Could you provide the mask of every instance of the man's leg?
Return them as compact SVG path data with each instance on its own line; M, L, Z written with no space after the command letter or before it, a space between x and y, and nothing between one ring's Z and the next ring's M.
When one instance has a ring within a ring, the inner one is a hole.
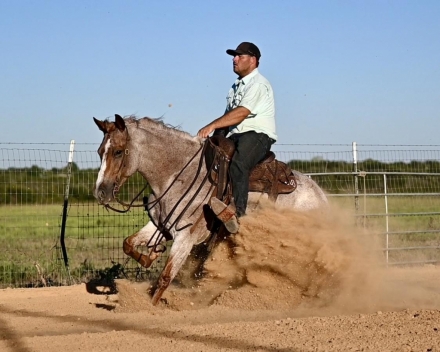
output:
M236 144L236 149L232 159L229 171L232 181L232 191L235 203L237 217L243 216L245 214L247 205L249 188L249 176L250 172L265 156L270 149L273 142L266 134L253 132L248 132L246 133L233 135L229 137Z

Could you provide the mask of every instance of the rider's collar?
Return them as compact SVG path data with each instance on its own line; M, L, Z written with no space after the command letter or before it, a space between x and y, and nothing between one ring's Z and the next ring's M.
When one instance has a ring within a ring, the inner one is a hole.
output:
M255 68L253 71L244 77L240 79L238 77L237 80L236 79L235 83L237 86L242 83L245 85L256 75L259 73L258 68Z

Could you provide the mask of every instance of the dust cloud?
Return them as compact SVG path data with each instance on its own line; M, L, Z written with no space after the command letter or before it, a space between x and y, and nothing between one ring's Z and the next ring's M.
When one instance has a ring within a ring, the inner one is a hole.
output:
M377 272L381 272L380 263L380 253L373 237L359 231L353 223L353 217L339 210L329 208L325 211L297 212L287 209L276 209L273 203L265 202L259 209L242 219L240 232L230 239L227 259L214 252L213 260L206 265L207 270L211 277L229 278L233 283L234 292L230 289L219 296L214 303L238 308L267 309L292 309L301 306L311 308L337 307L348 309L359 306L359 297L372 297L376 288ZM349 302L355 296L357 302ZM226 252L223 246L219 251ZM365 305L367 299L362 299Z
M205 265L204 278L190 282L182 281L177 285L173 285L165 292L161 306L175 310L199 309L211 306L233 308L243 310L294 310L298 316L363 313L404 308L438 308L440 304L440 294L424 282L417 282L417 278L404 269L386 268L383 253L374 234L355 226L352 214L340 209L330 208L324 211L298 212L287 209L277 209L271 202L263 202L260 207L242 219L239 233L229 237L215 248ZM133 294L126 293L134 288L126 283L118 286L120 301L126 296L133 302ZM147 299L144 287L142 296L137 293L136 306L139 310L139 301Z

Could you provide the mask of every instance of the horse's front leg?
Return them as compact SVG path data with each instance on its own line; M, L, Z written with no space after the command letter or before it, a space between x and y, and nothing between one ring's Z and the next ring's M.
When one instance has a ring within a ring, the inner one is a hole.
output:
M123 244L123 249L124 253L134 259L144 267L146 268L150 267L153 262L159 255L155 250L154 245L158 238L159 232L153 222L149 221L147 225L145 226L139 231L128 237L124 239ZM147 246L151 248L148 255L142 253L136 250L136 246ZM161 245L165 245L163 240L161 240Z
M195 242L194 234L192 235L187 231L183 231L178 233L172 245L168 259L164 268L161 273L159 278L153 295L152 300L153 305L156 305L164 292L168 287L179 271L182 266L185 262Z

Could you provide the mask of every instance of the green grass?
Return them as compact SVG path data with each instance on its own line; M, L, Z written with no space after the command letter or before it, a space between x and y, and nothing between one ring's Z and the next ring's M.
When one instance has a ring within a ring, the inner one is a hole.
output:
M62 205L27 205L25 206L4 206L0 207L0 268L0 287L4 286L9 283L14 286L21 286L36 282L41 282L41 276L38 272L37 267L41 268L43 274L59 284L67 283L67 271L65 267L60 244L60 236L62 217ZM122 250L122 242L124 238L136 232L148 222L148 217L142 208L136 208L125 214L120 214L106 210L94 203L77 204L73 203L69 207L65 233L65 241L68 256L70 272L75 276L74 280L79 280L83 277L125 261L126 257ZM126 269L140 270L133 262Z
M60 227L62 219L62 205L26 205L24 206L0 206L0 287L15 286L37 286L42 284L42 276L54 284L64 284L69 283L68 273L65 267L60 245ZM78 203L72 202L69 206L65 236L70 272L75 282L82 281L122 263L127 274L142 278L151 274L157 275L163 264L164 258L148 273L142 269L132 260L126 261L127 257L122 250L122 242L124 238L136 232L148 222L148 218L142 208L133 208L129 213L121 214L106 210L94 202L86 203ZM414 234L389 234L388 245L392 248L430 246L440 246L440 235L432 231L440 230L440 215L418 216L388 216L389 232L418 231L427 231ZM440 198L427 197L388 197L388 212L392 214L434 212L440 209ZM422 250L402 250L389 252L389 262L440 260L440 251L436 248ZM370 234L379 236L383 249L386 244L386 218L377 216L360 216L353 219ZM360 195L358 201L359 207L357 214L385 214L385 201L383 197L364 197ZM330 203L349 210L354 214L354 197L330 197Z

